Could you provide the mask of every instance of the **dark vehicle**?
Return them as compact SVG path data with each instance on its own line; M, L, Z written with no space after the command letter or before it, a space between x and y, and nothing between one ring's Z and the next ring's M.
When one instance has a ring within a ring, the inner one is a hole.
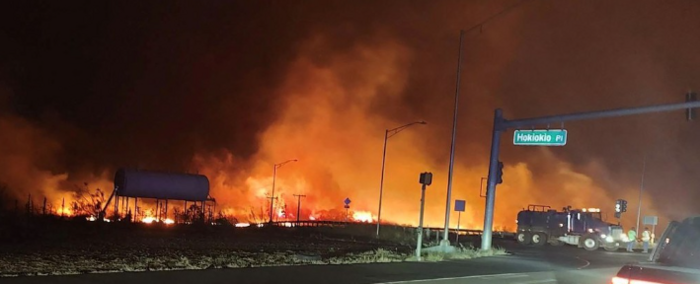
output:
M587 209L573 209L569 206L560 211L553 210L550 206L538 205L529 205L527 209L519 212L517 218L518 227L516 237L519 244L526 245L535 245L540 246L548 243L556 246L565 244L578 246L590 251L596 250L603 246L606 250L615 251L627 241L621 226L604 222L601 215L600 209L593 208Z
M672 221L659 239L660 242L652 252L648 261L637 264L630 264L623 266L612 280L611 284L671 284L700 283L700 216L687 218L681 222Z

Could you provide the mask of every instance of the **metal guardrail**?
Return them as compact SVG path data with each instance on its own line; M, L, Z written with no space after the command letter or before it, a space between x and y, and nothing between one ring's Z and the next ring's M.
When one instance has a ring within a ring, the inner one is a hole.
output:
M375 226L376 223L360 222L325 221L314 221L308 220L306 221L278 221L270 223L269 222L256 224L251 224L251 227L262 227L270 225L280 227L336 227L359 226ZM450 234L455 234L471 236L480 236L484 232L481 230L466 229L460 228L459 230L455 229L449 229ZM511 238L515 237L515 233L511 232L496 231L492 234L501 238ZM444 228L434 227L426 227L422 230L431 232L428 234L430 234L443 232ZM385 227L401 228L405 230L413 229L417 229L416 227L396 225L386 224Z

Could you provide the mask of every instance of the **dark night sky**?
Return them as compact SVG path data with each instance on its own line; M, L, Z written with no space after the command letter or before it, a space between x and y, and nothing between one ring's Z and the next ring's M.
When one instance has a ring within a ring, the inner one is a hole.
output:
M192 155L226 150L243 161L258 153L258 137L279 116L278 88L289 74L287 69L308 40L319 35L329 40L312 58L319 67L329 63L332 56L350 49L356 42L379 42L388 37L410 50L412 56L406 70L408 82L398 101L373 101L372 109L395 122L421 117L431 122L431 135L424 139L441 150L434 150L436 163L447 166L459 29L466 28L519 1L172 1L168 2L118 1L17 1L0 4L0 114L19 126L5 128L5 139L12 140L13 132L28 128L36 130L31 165L55 173L95 172L126 165L177 171L191 170ZM682 101L688 88L700 89L700 3L693 1L529 1L466 36L460 106L459 160L469 166L482 165L486 160L493 109L503 107L507 118L514 118ZM648 151L647 184L661 208L677 203L683 212L694 209L698 185L700 125L684 121L682 112L568 123L569 146L550 150L557 157L590 176L613 194L618 189L638 186L644 150ZM536 177L546 179L553 169L540 160L539 150L511 147L512 133L503 136L503 160L508 163L529 162Z

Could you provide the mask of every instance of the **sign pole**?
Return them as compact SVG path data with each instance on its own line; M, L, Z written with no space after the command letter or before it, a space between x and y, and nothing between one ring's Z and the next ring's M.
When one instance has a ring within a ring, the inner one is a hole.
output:
M456 241L456 242L454 243L459 244L458 239L459 239L460 227L461 215L461 211L458 211L458 222L457 226Z
M424 206L426 184L422 184L421 194L420 205L420 213L418 231L417 241L416 252L416 257L418 261L421 261L421 249L422 245L423 229Z
M347 197L344 201L344 208L346 209L345 222L347 222L348 221L349 211L351 200L348 198Z
M500 141L502 130L500 129L504 119L503 120L502 109L496 109L494 113L494 125L492 135L492 140L489 165L489 169L487 183L486 203L485 207L484 224L482 236L481 251L487 251L491 249L493 220L495 203L497 171L500 149Z
M432 173L428 172L420 173L419 183L422 184L421 191L420 208L419 217L419 224L417 232L418 234L417 238L416 253L416 259L421 262L421 253L423 233L423 225L424 209L425 193L426 187L432 183Z

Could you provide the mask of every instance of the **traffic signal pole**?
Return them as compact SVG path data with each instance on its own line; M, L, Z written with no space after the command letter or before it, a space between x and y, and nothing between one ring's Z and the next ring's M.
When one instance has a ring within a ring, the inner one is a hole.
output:
M696 95L687 95L685 103L667 104L647 106L631 108L623 108L608 110L576 113L570 114L546 116L514 120L507 120L503 118L502 109L495 109L491 149L489 163L489 170L487 186L487 194L481 248L483 250L490 250L492 241L493 216L494 214L496 187L496 177L500 151L500 139L502 132L510 128L530 128L540 125L547 125L569 121L624 116L639 114L672 111L686 109L688 114L686 116L686 120L692 120L691 109L700 107L700 101L695 101Z
M482 236L482 250L488 250L491 248L492 232L495 199L496 177L498 169L498 163L500 148L500 139L502 131L498 126L503 122L502 109L496 109L494 116L494 126L492 136L492 142L490 154L489 172L487 182L486 205L485 209L484 226Z

